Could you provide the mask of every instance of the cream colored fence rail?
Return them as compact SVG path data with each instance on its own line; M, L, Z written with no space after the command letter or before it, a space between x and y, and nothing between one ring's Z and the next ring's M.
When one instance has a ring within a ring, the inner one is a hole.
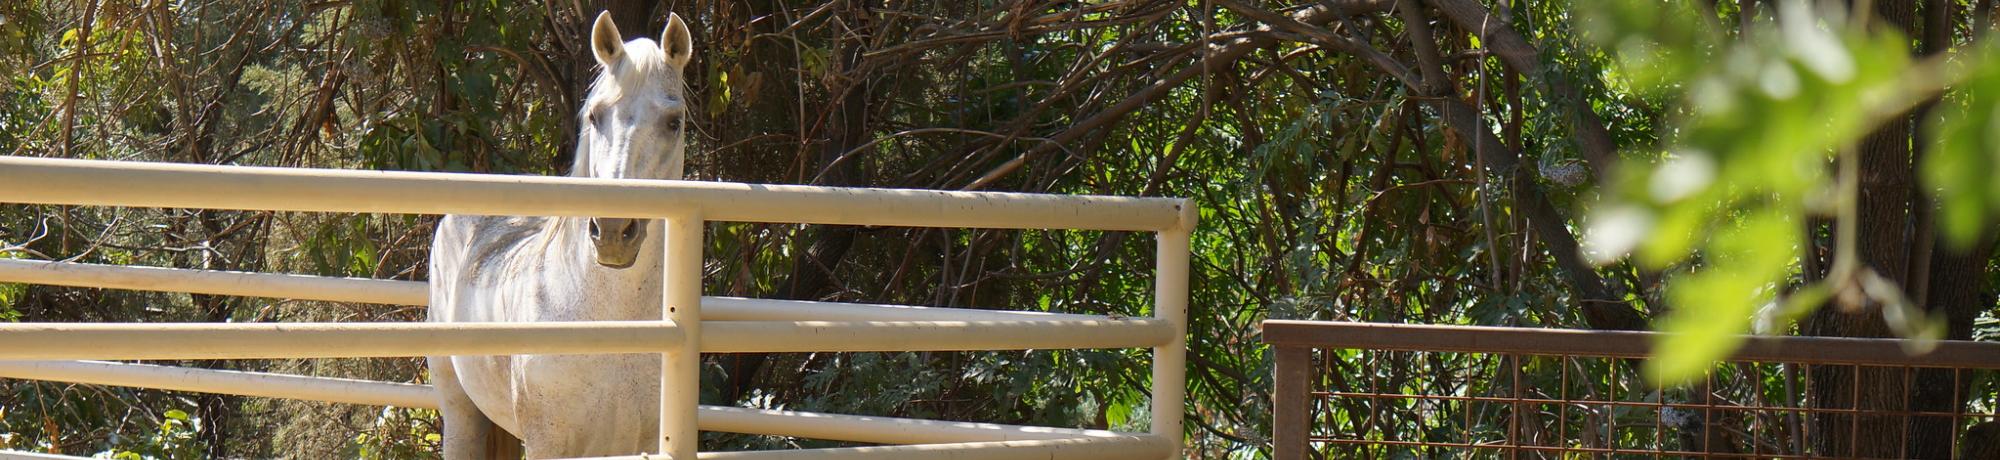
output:
M236 359L550 353L659 353L664 355L661 452L680 459L872 458L1036 459L1179 458L1182 427L1189 243L1197 212L1183 199L875 189L695 182L248 167L0 157L0 203L159 207L243 210L660 218L667 221L666 318L644 322L506 323L0 324L0 360L0 373L4 377L408 407L435 407L436 399L426 385L89 361L49 361L75 359ZM1150 318L700 296L702 224L707 221L1022 229L1075 229L1154 232L1157 236L1155 299ZM1152 425L1148 434L697 406L699 353L1068 349L1149 347L1153 350ZM427 286L418 282L119 266L0 259L0 282L410 305L427 303ZM696 453L699 429L886 444L874 447L723 453ZM0 458L52 458L41 454L0 452Z

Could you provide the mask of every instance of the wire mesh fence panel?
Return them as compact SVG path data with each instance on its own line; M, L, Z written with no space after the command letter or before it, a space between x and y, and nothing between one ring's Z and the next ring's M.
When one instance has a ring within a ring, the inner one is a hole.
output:
M1279 361L1279 378L1296 378L1297 395L1277 394L1278 412L1303 407L1309 426L1302 436L1286 436L1285 418L1279 417L1275 443L1301 446L1274 450L1277 458L1395 459L1416 458L1538 459L1549 458L2000 458L2000 422L1995 422L1997 395L1993 369L2000 368L1999 343L1958 342L1950 353L1892 357L1878 348L1902 346L1893 339L1843 339L1829 349L1822 338L1759 338L1751 351L1716 365L1705 378L1684 385L1660 387L1642 379L1639 368L1650 333L1556 337L1565 331L1435 326L1420 330L1329 322L1339 329L1307 336L1265 328L1274 349L1306 349L1305 357ZM1489 331L1515 340L1477 340ZM1309 372L1284 370L1284 366L1303 363Z

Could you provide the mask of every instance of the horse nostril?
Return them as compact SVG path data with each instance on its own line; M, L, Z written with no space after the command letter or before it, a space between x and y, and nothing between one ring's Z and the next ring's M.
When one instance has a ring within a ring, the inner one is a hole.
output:
M637 231L639 229L639 225L635 222L631 223L628 223L625 228L621 232L621 237L625 239L632 239L636 237Z
M598 238L601 232L599 226L595 220L591 220L588 227L589 235L593 238Z

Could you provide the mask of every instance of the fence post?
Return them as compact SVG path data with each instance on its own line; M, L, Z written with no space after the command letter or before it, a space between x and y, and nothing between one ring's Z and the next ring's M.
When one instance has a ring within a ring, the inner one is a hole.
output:
M1305 451L1308 446L1310 403L1309 385L1312 349L1298 346L1273 345L1275 355L1273 401L1273 460L1302 460L1306 458Z
M1197 213L1192 202L1184 200L1181 205L1182 217L1176 226L1156 233L1156 276L1154 317L1173 323L1175 334L1172 340L1153 349L1151 432L1171 442L1170 459L1182 458L1183 424L1186 388L1185 366L1188 307L1189 263L1191 246L1191 233L1195 226Z
M661 452L676 460L694 460L699 440L697 420L702 322L700 312L704 219L700 211L688 211L665 218L663 301L665 318L676 323L683 332L680 346L664 354L661 381L661 415L660 420Z

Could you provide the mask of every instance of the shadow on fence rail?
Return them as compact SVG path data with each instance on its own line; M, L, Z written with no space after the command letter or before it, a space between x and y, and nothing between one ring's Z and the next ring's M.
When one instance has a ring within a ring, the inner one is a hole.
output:
M1293 321L1265 321L1264 336L1276 355L1272 454L1276 460L1394 458L1932 458L2000 459L2000 422L1994 421L2000 390L1992 371L2000 368L2000 343L1944 341L1926 355L1909 356L1902 340L1806 337L1752 337L1743 349L1695 385L1658 389L1639 378L1638 360L1647 356L1656 334L1643 332ZM1900 380L1901 396L1873 400L1902 400L1900 405L1855 409L1861 394L1833 395L1837 400L1819 401L1809 377L1830 369L1849 377ZM1911 396L1926 391L1951 391L1950 407L1914 407ZM1922 373L1949 373L1951 388L1911 388ZM1900 433L1877 432L1885 425L1901 429Z

